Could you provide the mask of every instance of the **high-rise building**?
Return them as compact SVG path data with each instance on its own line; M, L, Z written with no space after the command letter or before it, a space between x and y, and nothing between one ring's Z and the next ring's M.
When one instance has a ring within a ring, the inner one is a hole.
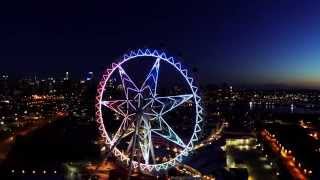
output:
M87 76L86 77L87 82L88 81L92 80L94 76L93 73L94 72L88 72Z
M64 80L69 80L69 72L65 72L65 75Z

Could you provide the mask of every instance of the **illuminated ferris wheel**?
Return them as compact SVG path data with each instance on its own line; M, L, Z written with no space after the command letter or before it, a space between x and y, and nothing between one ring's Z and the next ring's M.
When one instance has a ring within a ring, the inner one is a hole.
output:
M113 63L110 69L106 69L98 86L96 110L96 117L103 141L109 151L131 170L136 169L146 172L155 172L164 171L182 161L183 156L187 156L194 147L194 143L198 140L199 133L201 130L200 124L203 120L203 110L201 106L201 99L198 93L198 89L194 84L194 79L190 77L188 71L182 67L181 63L177 61L172 57L168 57L165 53L156 50L144 49L139 49L123 55L117 63Z

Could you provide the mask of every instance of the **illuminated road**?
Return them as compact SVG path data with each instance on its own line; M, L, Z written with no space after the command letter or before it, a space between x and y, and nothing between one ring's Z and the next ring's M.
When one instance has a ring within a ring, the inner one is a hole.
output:
M196 150L207 146L208 145L212 144L212 142L216 141L222 137L222 133L224 129L225 128L229 125L228 124L227 122L224 122L218 129L212 130L211 134L209 135L207 139L203 140L200 144L197 144L194 148L194 150Z
M97 165L89 164L86 168L86 169L90 174L95 176L98 177L100 178L98 179L108 179L109 177L109 172L112 170L118 169L118 168L114 163L107 161L109 162L104 162L98 165L98 169L97 170Z
M283 146L281 147L278 142L274 135L271 135L267 130L263 130L261 133L261 134L263 138L270 146L273 152L274 153L279 155L280 156L283 163L287 169L290 173L293 178L299 180L304 180L308 179L307 177L300 168L296 164L294 157L292 155L291 151L284 150Z
M33 131L39 127L42 127L43 123L35 124L33 126L21 129L14 133L10 136L5 139L0 141L0 161L4 160L9 152L11 148L11 147L14 143L17 136L24 136L28 134Z
M6 159L7 155L10 151L12 146L15 142L17 136L25 136L38 129L46 125L50 122L53 122L53 120L57 120L65 116L58 114L56 118L55 119L47 120L43 119L41 120L39 119L37 123L35 123L28 127L22 128L13 133L12 135L2 140L0 140L0 163L4 160Z
M226 122L223 122L222 125L215 129L211 131L211 134L204 140L199 144L197 144L194 148L195 151L205 147L220 139L221 138L223 134L223 130L230 125ZM192 168L192 167L185 164L179 164L176 168L180 173L188 175L195 178L198 178L211 180L215 179L213 176L209 175L202 174L201 172L196 169Z
M177 171L178 171L182 174L184 174L192 177L195 178L199 179L200 178L205 180L205 179L209 180L213 180L216 178L210 175L205 175L200 172L197 170L193 168L192 167L185 164L178 164L177 168L176 166Z

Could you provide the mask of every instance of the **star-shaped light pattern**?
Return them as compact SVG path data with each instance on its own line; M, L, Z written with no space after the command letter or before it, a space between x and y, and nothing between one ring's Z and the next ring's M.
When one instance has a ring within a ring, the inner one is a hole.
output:
M170 125L164 119L163 115L173 110L194 96L191 94L186 94L174 96L166 96L162 97L157 95L157 89L160 61L159 57L155 62L150 72L141 87L142 88L137 88L137 86L121 66L118 66L120 76L126 99L122 100L102 101L102 104L124 118L119 129L113 137L112 142L115 143L121 135L121 133L132 133L135 126L134 122L128 125L129 120L137 121L141 118L139 125L141 129L138 134L140 149L145 163L149 165L150 153L154 154L152 138L152 134L154 133L186 149L186 145L182 140L174 131ZM133 99L129 99L130 95L135 95ZM154 155L151 159L155 162ZM156 106L160 108L153 108ZM128 112L134 112L131 114Z
M201 129L199 124L202 120L202 109L200 105L201 98L197 94L197 88L193 84L193 79L187 76L187 71L181 68L181 64L174 62L173 57L167 58L165 53L160 54L156 51L151 52L148 48L145 50L131 51L129 55L124 55L122 62L112 65L113 69L107 69L106 74L100 84L100 88L98 89L97 120L101 126L99 128L102 132L102 136L106 138L108 144L113 145L124 137L132 134L128 149L127 155L134 144L133 138L137 138L138 144L134 147L138 148L144 161L143 163L133 162L135 168L139 166L143 169L154 170L166 169L177 161L181 161L182 156L187 155L189 151L193 149L193 142L198 140L197 134ZM183 94L171 96L159 96L157 92L160 66L162 59L176 67L186 79L191 89L192 93L188 94ZM166 120L164 115L182 105L188 101L193 101L196 105L196 124L190 141L186 143L182 139L173 129L170 124L170 120ZM149 56L155 58L154 63L141 86L138 86L129 76L122 66L123 63L133 58L142 56ZM182 153L172 160L165 163L156 164L152 138L155 135L159 136L183 149ZM124 99L110 100L103 100L102 96L106 82L112 73L118 73L120 76L125 98ZM109 136L106 131L102 119L101 112L101 108L107 108L122 117L122 121L118 129L113 136ZM116 148L113 153L120 156L121 160L128 163L130 158L125 155Z

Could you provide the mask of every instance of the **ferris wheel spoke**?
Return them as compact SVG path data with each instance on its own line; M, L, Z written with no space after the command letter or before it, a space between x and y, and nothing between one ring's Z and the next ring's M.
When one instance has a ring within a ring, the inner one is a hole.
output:
M160 58L157 58L150 71L142 85L141 90L141 91L148 90L149 90L149 94L153 96L151 97L155 97L157 94L158 77L159 73L160 62Z
M130 139L129 143L126 150L126 154L130 154L129 153L132 148L133 144L134 134Z
M111 144L115 144L120 138L124 138L133 133L134 131L134 126L135 128L133 121L130 117L134 115L132 114L133 115L129 115L129 116L124 118L117 131L113 136L112 141L111 139Z
M139 92L139 90L135 84L131 79L129 76L121 66L119 65L118 67L121 80L122 84L125 94L127 101L130 97L129 96L131 91L135 92L133 93L135 94Z
M191 94L183 94L185 95L168 96L160 97L156 97L155 100L156 102L160 103L160 105L161 109L159 114L163 115L171 111L184 103L193 97L193 95Z
M151 129L152 132L160 136L165 139L170 141L183 148L185 148L187 147L185 143L182 140L174 131L164 119L160 116L154 121L157 125L156 126L158 127Z
M111 110L120 115L124 117L127 117L129 113L129 110L130 108L135 109L135 108L130 100L114 100L112 101L101 101L101 104Z

